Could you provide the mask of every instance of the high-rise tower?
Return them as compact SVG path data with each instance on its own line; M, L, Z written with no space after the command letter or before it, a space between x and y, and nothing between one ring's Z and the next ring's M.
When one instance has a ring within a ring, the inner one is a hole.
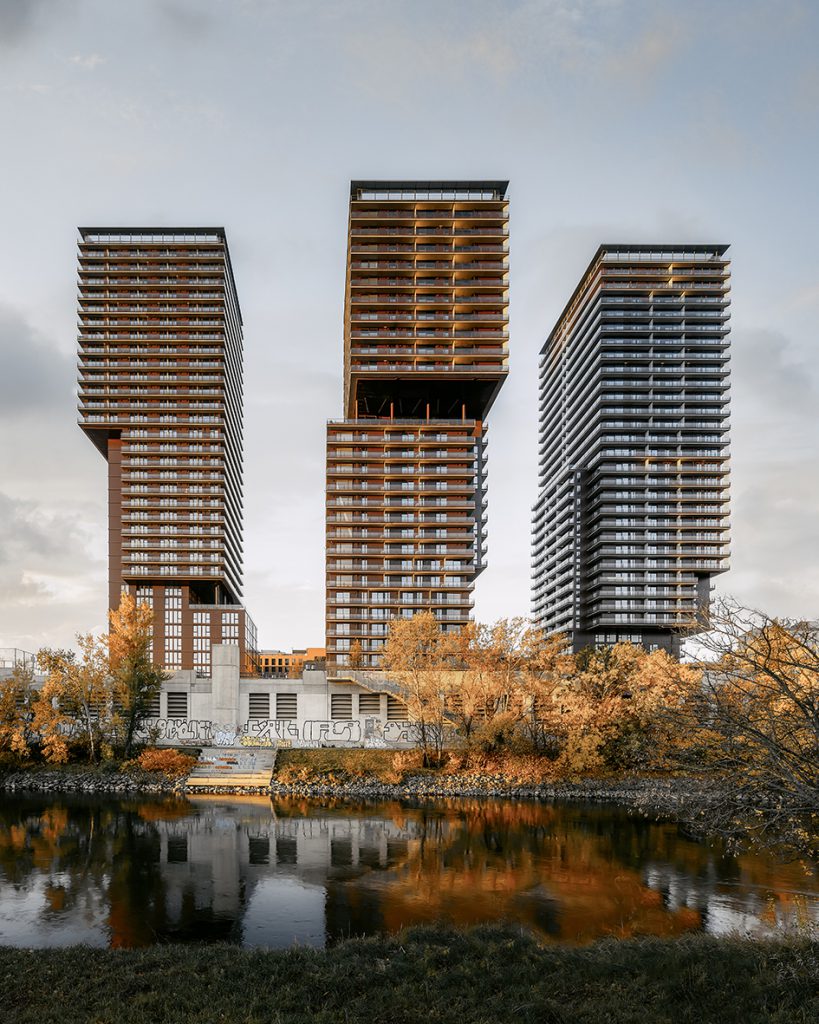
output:
M725 245L601 245L542 349L540 368L540 477L533 532L533 617L548 632L565 632L576 649L624 640L678 651L676 629L707 613L711 577L728 568L728 373L729 266Z
M390 619L431 608L445 629L457 629L469 618L475 579L485 564L485 516L486 416L508 372L508 183L504 181L352 181L351 186L344 325L344 420L327 423L327 550L326 573L328 667L347 665L358 641L363 668L377 666Z
M255 628L241 605L242 563L242 320L223 228L80 228L79 255L79 423L108 462L109 542L109 606L116 607L125 588L154 607L153 660L167 670L194 669L203 676L210 673L211 643L236 643L241 647L244 672L253 672Z

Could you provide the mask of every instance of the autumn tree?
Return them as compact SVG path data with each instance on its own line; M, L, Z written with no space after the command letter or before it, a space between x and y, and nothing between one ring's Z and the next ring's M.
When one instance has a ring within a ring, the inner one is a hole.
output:
M501 619L489 625L472 622L466 624L452 640L453 647L461 673L450 701L454 717L465 740L467 751L474 745L490 752L508 743L518 730L530 704L521 686L521 673L530 653L535 631L524 618Z
M138 605L130 594L124 593L118 608L110 612L110 632L102 639L107 652L107 664L113 700L124 756L129 757L139 725L151 714L151 708L165 675L152 661L151 654L153 611L146 603Z
M39 652L38 659L47 678L32 705L32 727L47 758L64 761L67 756L67 736L85 742L92 762L120 748L129 757L138 726L149 713L164 676L151 661L152 610L145 604L138 606L130 595L124 594L118 608L110 613L110 632L103 635L81 634L76 637L78 652L46 649Z
M488 639L486 628L470 620L452 640L452 649L459 672L457 684L448 687L447 706L453 721L464 741L467 761L476 739L475 735L479 725L486 720L487 713L492 714L497 704Z
M382 666L399 686L410 718L417 725L425 766L440 763L448 718L447 703L453 684L453 668L455 652L451 638L443 632L434 614L430 611L423 611L409 618L392 619L382 655Z
M11 674L0 681L0 750L13 752L21 757L28 757L30 753L31 730L30 723L30 708L33 692L34 672L30 665L18 661L13 667Z
M547 634L538 627L529 626L521 639L521 651L517 681L520 712L520 729L536 753L545 753L554 757L558 756L563 746L563 724L555 720L554 710L556 706L555 697L559 690L574 673L576 666L574 655L570 652L565 634Z
M45 684L38 696L35 718L38 732L49 735L54 752L61 750L55 734L61 732L84 741L91 761L98 760L103 745L110 741L113 724L112 691L107 653L103 638L81 633L76 639L79 650L79 657L73 651L42 649L38 654L38 661L46 676Z
M363 650L360 640L356 639L351 642L348 658L348 663L351 670L356 671L361 669L364 661Z
M797 847L819 850L819 628L815 623L774 618L726 599L719 602L711 612L709 633L697 637L705 668L702 685L676 717L675 725L688 735L679 757L680 766L718 781L708 807L708 819L724 834L738 834L749 829L760 836L781 839ZM754 809L751 819L746 809Z
M630 770L662 767L664 756L673 738L673 727L668 715L669 709L680 706L698 684L699 674L695 669L681 664L661 649L648 653L642 646L620 643L609 647L587 649L565 661L559 674L551 678L543 696L542 721L555 743L561 770L570 773L604 770Z

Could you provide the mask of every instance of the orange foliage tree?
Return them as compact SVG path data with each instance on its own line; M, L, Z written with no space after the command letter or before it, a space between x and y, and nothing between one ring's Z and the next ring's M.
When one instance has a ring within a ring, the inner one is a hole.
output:
M79 634L77 638L79 657L73 651L42 649L38 654L38 661L46 676L46 682L36 701L35 718L42 745L48 744L51 760L65 760L66 751L65 736L84 741L91 761L97 760L104 745L108 743L112 727L113 712L106 650L102 639L89 634Z
M30 730L30 706L33 694L33 669L29 666L18 662L13 668L10 676L0 680L0 750L9 751L22 757L29 757Z
M153 611L147 604L137 605L133 597L127 593L122 596L119 608L110 613L110 632L103 639L107 652L108 669L116 715L115 724L125 757L129 756L139 724L149 715L152 704L166 675L152 663L151 646Z
M546 637L523 618L503 619L489 625L470 622L451 640L462 672L451 699L454 714L468 751L474 746L487 752L493 752L507 745L521 732L529 737L534 747L539 736L537 721L537 689L544 684L545 673L554 671L560 660L560 644Z
M450 636L443 632L432 611L425 611L406 619L398 618L391 621L382 656L382 666L399 685L407 707L407 713L417 726L425 765L440 764L448 717L447 708L448 698L453 688L453 669L454 647Z
M679 663L663 651L650 652L628 643L572 655L562 636L548 636L521 618L500 620L490 625L470 622L457 633L443 633L432 611L392 622L382 664L401 688L424 745L434 736L438 760L446 724L455 725L466 764L475 750L491 754L508 747L550 756L559 771L569 774L605 770L662 768L670 751L679 741L678 731L669 711L682 705L699 686L699 670Z
M356 639L351 642L348 658L348 663L351 670L356 671L361 669L364 663L363 648L360 640Z
M610 647L585 650L574 657L568 671L555 679L548 695L546 717L549 727L560 743L559 767L568 772L587 772L605 769L641 769L663 767L667 750L675 743L675 732L669 710L683 705L699 684L700 674L697 669L681 664L662 650L648 652L640 646L621 643Z
M80 740L86 745L90 760L95 761L118 750L129 756L139 723L147 716L164 675L151 661L152 610L145 604L138 606L130 595L124 594L118 608L110 613L110 632L101 635L83 634L77 635L78 652L43 648L38 654L38 661L47 679L32 701L31 730L48 760L67 761L69 739Z

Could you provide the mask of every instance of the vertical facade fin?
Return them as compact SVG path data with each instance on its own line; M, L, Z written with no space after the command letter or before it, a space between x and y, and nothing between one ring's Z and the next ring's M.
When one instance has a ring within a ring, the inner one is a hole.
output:
M445 629L458 629L470 616L475 578L484 566L484 420L508 372L508 203L506 182L471 181L467 182L353 182L351 187L344 328L344 419L327 424L326 612L327 656L329 669L350 665L350 649L361 650L361 667L377 667L390 619L431 608Z

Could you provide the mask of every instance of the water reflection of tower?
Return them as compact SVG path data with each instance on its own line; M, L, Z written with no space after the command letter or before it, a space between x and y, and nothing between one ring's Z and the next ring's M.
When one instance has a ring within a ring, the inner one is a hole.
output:
M385 928L383 905L385 888L377 884L365 886L347 884L367 873L393 870L405 859L415 830L375 814L370 816L365 813L358 817L345 816L316 818L297 818L279 817L276 824L276 853L279 870L289 873L304 884L321 886L324 891L324 924L326 940L330 942L351 935L371 933Z
M259 878L268 869L260 866L260 846L270 822L270 801L220 807L217 802L198 801L175 805L144 805L139 814L131 814L122 822L132 856L123 857L120 865L114 864L109 892L111 941L112 946L136 946L158 941L242 941L242 920Z
M816 877L808 881L801 867L751 855L731 857L687 839L673 823L636 820L625 812L579 805L566 807L484 801L433 804L319 807L295 801L244 800L111 801L88 797L49 799L31 796L8 799L0 809L0 937L14 945L62 944L79 940L124 947L176 940L230 939L251 946L322 945L340 936L442 920L461 925L511 918L545 937L586 942L604 935L673 934L700 928L717 933L734 927L763 934L819 921Z

